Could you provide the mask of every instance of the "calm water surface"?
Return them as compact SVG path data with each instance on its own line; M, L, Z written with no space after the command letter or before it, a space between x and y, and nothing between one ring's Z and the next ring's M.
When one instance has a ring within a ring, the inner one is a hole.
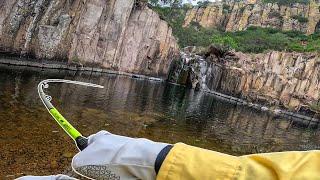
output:
M218 100L214 96L165 83L134 79L122 76L71 72L55 70L46 70L17 67L12 67L1 65L0 71L0 179L10 179L25 174L31 174L44 175L62 173L68 171L72 156L77 152L76 148L71 139L58 126L46 111L38 96L36 87L41 80L49 78L60 78L94 83L104 85L106 89L97 89L73 85L61 84L51 85L48 92L53 98L53 102L66 118L85 135L89 135L98 131L104 129L116 134L138 137L144 137L157 141L161 141L170 143L181 142L230 154L239 155L262 152L293 150L319 149L320 143L320 132L317 126L311 128L286 119L275 118L268 114L237 106Z

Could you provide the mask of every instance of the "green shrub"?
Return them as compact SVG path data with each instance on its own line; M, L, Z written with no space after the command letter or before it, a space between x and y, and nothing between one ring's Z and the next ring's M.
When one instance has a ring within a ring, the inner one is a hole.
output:
M71 59L72 62L75 63L81 63L81 61L78 56L73 56Z
M223 4L223 13L225 13L226 14L231 12L232 11L230 6L227 4Z
M293 42L289 44L288 49L292 50L290 51L300 52L304 52L305 51L305 47L302 45L300 44L302 43L297 42Z
M263 52L267 50L290 51L305 52L309 52L320 51L320 35L316 34L309 36L307 36L302 33L297 31L293 31L283 32L277 29L256 27L249 27L246 31L230 32L219 32L213 35L212 34L211 43L227 45L232 48L238 51L255 53L259 53Z
M301 15L294 15L296 16L292 16L292 18L298 20L298 22L303 23L307 23L309 21L308 18L305 17Z
M291 38L295 38L300 37L301 38L302 37L306 37L306 35L300 31L288 31L284 32L284 33Z
M281 18L282 17L281 14L277 11L273 11L269 13L269 17L272 18Z
M320 103L318 102L319 103L314 103L310 105L310 108L315 111L318 112L320 112Z
M182 7L184 10L188 10L193 8L193 5L189 3L187 3L182 6Z
M192 26L199 29L200 28L202 27L199 22L195 22L193 20L190 24L190 26Z
M222 33L224 34L223 36L233 37L232 38L237 46L235 48L234 43L230 43L229 46L239 51L248 52L259 53L269 49L284 50L288 43L289 43L287 37L283 34L279 32L279 30L268 28L251 27L244 31Z
M228 46L232 48L233 49L237 49L239 47L237 43L234 38L233 38L228 35L223 36L222 34L217 34L213 35L211 39L211 43L221 45Z
M246 8L247 7L242 7L239 9L239 13L242 14L243 14Z
M205 1L200 1L197 3L198 7L206 7L211 3L207 0Z
M187 10L185 9L180 8L160 7L154 7L153 9L160 15L161 19L166 20L171 27L172 27L174 36L178 39L178 44L179 42L180 47L193 46L209 46L210 44L210 40L211 36L217 32L217 30L211 29L206 29L202 27L196 22L192 22L190 26L184 28L183 26L185 15Z

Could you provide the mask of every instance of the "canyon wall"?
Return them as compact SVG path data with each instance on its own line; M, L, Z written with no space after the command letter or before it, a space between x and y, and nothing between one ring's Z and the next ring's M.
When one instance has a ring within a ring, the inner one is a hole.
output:
M179 49L175 39L172 34L172 30L165 21L161 20L157 14L147 7L145 3L133 0L2 0L0 3L0 53L8 53L20 56L28 56L38 59L57 60L89 66L95 66L120 71L147 75L165 78L169 69L171 61L178 54Z
M317 105L320 99L320 55L316 53L310 54L282 52L272 51L268 53L258 54L246 54L239 52L234 52L216 53L220 50L210 50L209 54L200 56L194 53L196 48L190 46L183 51L181 60L173 63L169 78L171 82L182 84L198 89L211 90L245 99L251 102L255 102L265 104L272 106L283 106L288 109L295 110L306 109L314 111L318 111ZM219 56L214 55L219 54Z
M302 4L280 5L273 3L263 3L260 1L251 0L243 1L225 0L227 1L212 3L205 7L195 7L187 12L184 25L187 26L191 23L197 23L206 28L215 28L227 31L238 31L245 30L248 26L270 27L280 29L286 31L292 30L297 31L301 31L307 34L311 34L317 31L320 31L320 1L310 0L310 4Z

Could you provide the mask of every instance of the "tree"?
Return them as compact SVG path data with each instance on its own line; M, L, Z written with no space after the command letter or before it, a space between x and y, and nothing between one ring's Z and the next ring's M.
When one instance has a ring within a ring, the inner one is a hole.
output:
M159 0L149 0L149 3L153 6L158 6L159 4Z
M171 7L175 8L182 7L182 0L149 0L149 3L152 5L156 6L160 4L169 5Z
M203 1L196 2L198 3L196 4L200 7L207 7L210 2L207 0Z
M227 35L216 34L212 36L211 41L214 45L215 44L226 46L232 47L230 48L235 49L239 48L237 43L233 38L228 35Z

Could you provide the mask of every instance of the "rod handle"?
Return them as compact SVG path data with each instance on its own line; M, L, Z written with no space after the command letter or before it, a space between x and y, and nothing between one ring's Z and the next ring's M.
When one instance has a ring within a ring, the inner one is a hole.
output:
M80 151L83 151L88 145L88 139L86 137L80 136L76 138L75 141L77 146Z

